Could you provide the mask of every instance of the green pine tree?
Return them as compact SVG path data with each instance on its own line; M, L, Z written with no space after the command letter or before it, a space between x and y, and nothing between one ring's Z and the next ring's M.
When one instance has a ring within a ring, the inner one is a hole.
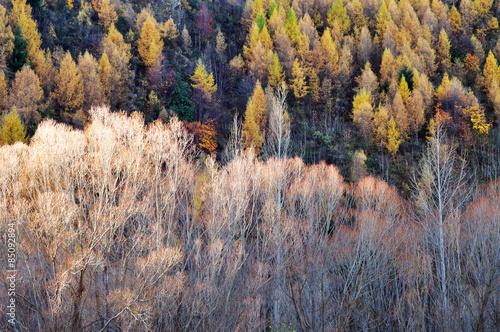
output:
M27 40L23 36L18 24L14 29L14 48L12 56L9 64L12 72L16 72L22 69L23 66L27 63L28 51L28 44Z
M177 74L176 86L173 91L168 103L167 106L175 111L178 115L180 120L185 120L189 122L194 121L194 103L188 96L189 83L182 81L180 74Z

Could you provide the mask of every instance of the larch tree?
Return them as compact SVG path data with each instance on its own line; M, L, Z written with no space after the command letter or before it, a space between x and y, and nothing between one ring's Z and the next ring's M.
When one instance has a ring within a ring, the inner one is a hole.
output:
M103 53L100 60L99 65L98 71L100 83L102 87L104 93L108 100L111 98L112 90L112 70L113 70L110 64L109 59L106 53Z
M328 27L321 38L321 43L325 56L325 62L327 71L329 78L336 78L339 72L339 55L335 43L334 43Z
M11 28L8 24L8 19L6 15L6 9L0 4L0 69L6 69L7 63L10 59L11 56L14 49L14 35Z
M8 94L8 80L6 76L5 75L3 70L0 70L0 113L2 112L1 109L2 110L6 107L8 99L7 100Z
M350 31L351 22L343 3L341 0L336 0L329 9L327 13L327 21L330 28L334 28L335 21L339 27L342 34L346 34Z
M118 21L118 16L115 10L114 5L110 0L99 0L95 8L94 8L98 14L99 24L105 32L110 28L110 26Z
M402 75L399 84L399 89L398 89L402 99L405 104L410 96L411 92L409 88L408 84L404 75Z
M277 33L274 39L275 49L278 54L279 59L285 70L287 76L291 75L293 65L295 58L295 52L293 48L289 38L285 30L285 28L281 28Z
M383 53L381 66L380 67L380 80L382 84L387 82L388 83L392 80L392 76L394 73L396 69L396 63L394 57L392 53L389 49L385 49Z
M197 66L194 73L191 77L191 79L194 83L192 87L202 92L207 100L212 100L213 94L217 91L217 87L214 83L213 73L209 75L200 59L197 64Z
M38 31L36 22L31 18L31 14L23 10L20 14L18 21L18 25L24 38L27 40L28 54L28 58L31 62L40 50L41 43L42 43L40 35Z
M307 95L309 89L308 88L306 81L306 77L302 68L298 60L295 60L294 65L293 63L292 76L290 82L290 87L293 91L295 97L298 98L302 98Z
M245 114L245 120L242 129L242 135L246 149L247 148L253 147L256 155L260 154L262 151L262 145L264 141L265 133L265 129L267 121L266 106L266 101L265 94L262 88L260 81L257 81L253 93L248 102Z
M81 74L77 67L77 66L70 53L67 51L61 63L58 75L56 79L56 85L53 97L64 111L75 111L83 105L84 99L84 87Z
M206 4L203 4L198 12L196 19L196 27L197 27L200 40L200 45L202 41L203 42L208 41L212 37L213 33L213 18L211 13Z
M495 80L498 84L500 81L500 68L497 63L497 61L495 57L491 51L490 51L486 60L483 70L483 84L485 91L491 92L490 90Z
M26 131L25 130L22 122L14 106L14 109L3 117L2 126L0 130L0 145L10 145L16 142L20 142L27 143Z
M313 67L310 71L309 82L311 94L313 101L317 103L320 101L321 93L321 89L319 76L314 68Z
M138 52L144 64L148 67L153 65L155 60L159 55L162 51L163 47L163 42L161 39L159 31L156 28L150 17L148 17L143 26L141 32L141 36L137 43Z
M388 124L387 129L387 140L386 147L389 152L394 156L397 152L402 141L400 138L400 134L395 121L393 117L391 117Z
M376 32L380 41L385 36L387 25L391 19L391 16L387 8L385 1L382 1L382 3L377 14L376 21Z
M294 46L298 45L300 43L301 33L299 29L298 24L297 18L294 10L292 6L289 11L285 25L285 30L291 42Z
M105 92L100 82L99 69L99 64L95 58L91 54L86 51L83 56L80 53L78 60L78 68L81 75L83 84L84 92L84 99L83 108L86 110L90 110L91 106L95 105L98 106L104 103L105 99Z
M274 52L273 59L273 60L269 68L269 83L272 87L276 87L282 83L280 82L283 82L285 78L285 74L279 60L278 52Z
M28 66L24 66L23 69L17 72L10 88L8 105L11 108L15 106L18 113L25 125L28 127L39 122L41 118L38 108L43 97L43 91L40 85L39 79L35 72Z
M450 70L451 66L451 58L450 51L451 43L445 30L441 29L439 36L437 48L437 52L439 64L442 66L444 72L448 72Z
M367 142L370 142L372 131L373 108L372 104L373 102L372 98L370 94L366 89L362 88L354 98L353 103L353 109L352 118L355 125L358 129Z

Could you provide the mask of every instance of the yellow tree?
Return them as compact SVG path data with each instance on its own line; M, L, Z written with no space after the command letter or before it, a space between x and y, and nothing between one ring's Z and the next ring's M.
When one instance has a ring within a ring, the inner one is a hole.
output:
M243 125L243 132L242 132L244 141L247 148L253 146L256 154L260 154L264 136L264 131L267 122L266 105L266 101L265 94L262 88L260 81L257 81L252 95L248 102L245 117L245 121Z
M401 95L403 101L406 105L406 103L410 96L411 91L410 93L409 87L407 83L404 75L402 75L399 85L399 91Z
M387 143L386 147L390 153L394 156L397 152L402 141L403 140L399 140L400 134L396 125L396 123L392 117L391 118L388 124L387 133Z
M99 24L105 31L108 30L111 25L112 24L117 22L118 21L118 17L115 10L113 5L110 0L99 0L99 1L95 9L97 10L99 20Z
M330 78L334 78L338 74L339 70L339 56L335 44L333 40L329 29L327 28L321 38L321 45L323 49L325 56L326 67Z
M319 102L320 100L321 89L320 85L320 81L317 73L315 69L311 69L310 72L310 86L312 98L314 102Z
M491 51L490 51L486 60L483 71L483 84L486 91L490 92L492 85L495 80L498 84L500 81L500 69L497 63L497 61L495 57Z
M437 50L438 60L441 65L446 72L450 70L451 66L451 59L450 50L451 44L449 40L448 36L445 30L441 29L439 36Z
M292 78L290 82L290 86L293 91L296 98L301 98L308 94L308 88L306 82L306 78L303 70L298 60L296 59L293 65L292 72Z
M291 7L289 11L285 26L285 29L290 39L291 43L295 46L299 44L301 36L301 33L298 26L298 23L294 9Z
M18 24L23 36L27 40L28 46L28 58L31 62L35 59L36 55L40 50L41 42L42 44L40 35L38 31L36 22L31 18L31 14L24 10L23 9L19 15Z
M114 24L111 24L107 35L104 39L104 45L105 51L109 52L111 48L116 47L121 52L125 55L128 60L132 57L130 52L131 48L130 44L125 42L122 34L116 28Z
M94 58L87 50L83 56L80 53L78 60L78 68L82 78L84 90L84 101L83 106L85 110L89 110L92 105L101 105L104 101L104 91L100 83L99 70L99 65L95 58Z
M9 145L19 141L27 144L26 132L17 112L17 111L13 110L3 118L3 124L0 130L0 145Z
M382 3L377 14L376 21L376 32L380 41L384 37L386 30L388 22L391 20L391 16L387 8L385 1L382 1Z
M201 92L206 99L210 101L212 100L213 96L217 89L217 85L214 82L214 78L212 72L209 75L200 59L197 64L195 71L191 79L195 83L191 86Z
M14 47L14 35L10 26L8 25L8 21L6 15L6 9L0 4L0 68L5 68L7 61L10 57L13 51Z
M108 100L110 99L112 91L112 68L110 64L109 59L106 53L103 53L103 54L100 60L98 72L101 85Z
M84 88L81 74L77 67L75 62L69 52L67 52L61 63L59 73L56 79L56 87L53 96L60 106L65 110L75 111L82 106L84 98Z
M354 98L353 103L353 112L352 116L354 124L359 130L362 135L369 141L371 136L372 131L372 127L373 109L372 105L373 101L370 94L366 89L362 88Z
M347 34L350 29L351 22L347 13L347 11L343 4L342 0L336 0L329 9L327 13L327 22L332 29L336 22L339 27L342 34Z
M382 62L380 68L380 79L381 83L390 82L392 78L392 76L395 71L395 67L396 63L391 51L389 49L385 49L382 58Z
M285 73L284 75L283 67L281 66L277 52L274 52L273 59L273 60L269 68L269 84L274 87L275 87L281 84L285 78Z
M5 106L6 106L8 93L8 81L3 71L1 69L0 72L0 115L2 110Z
M137 43L138 52L141 58L145 65L149 67L153 65L155 60L162 51L163 47L163 41L162 41L159 33L150 17L148 17L145 22L142 28L141 32L141 36Z

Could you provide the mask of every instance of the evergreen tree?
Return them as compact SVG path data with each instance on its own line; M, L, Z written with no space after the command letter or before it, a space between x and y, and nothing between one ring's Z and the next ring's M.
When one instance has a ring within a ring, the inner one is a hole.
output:
M173 109L177 114L180 120L184 120L190 122L194 121L194 103L188 96L189 87L188 83L182 81L180 73L177 73L176 85L171 95L167 104L167 107Z
M23 68L23 66L27 63L28 53L27 40L23 36L20 27L17 25L14 30L14 44L13 53L9 64L12 72L16 72Z

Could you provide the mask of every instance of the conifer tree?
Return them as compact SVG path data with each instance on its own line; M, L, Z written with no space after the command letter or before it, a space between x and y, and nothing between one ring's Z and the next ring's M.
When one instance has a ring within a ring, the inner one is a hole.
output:
M376 32L379 37L380 41L385 36L387 25L390 20L391 20L391 16L387 8L385 1L382 1L382 3L377 14L376 21Z
M15 143L19 141L27 144L26 132L17 112L14 107L14 110L12 111L3 118L3 124L0 130L0 145L10 145Z
M0 4L0 68L5 69L8 61L9 61L11 56L14 49L14 40L15 38L11 28L8 24L8 21L6 15L6 9Z
M401 78L399 85L399 92L401 95L404 104L405 103L406 103L410 96L410 92L411 93L409 89L408 84L404 75L402 75Z
M31 18L31 14L23 10L20 14L18 21L18 24L21 31L22 35L27 41L28 54L28 58L31 62L40 50L41 42L42 44L40 35L38 31L36 22Z
M8 107L15 107L19 115L27 128L39 122L40 116L38 108L43 96L43 91L40 85L40 82L38 77L32 69L28 66L24 66L21 71L17 71L11 87L9 93Z
M8 81L3 71L1 69L0 71L0 114L2 113L2 109L6 107L7 102L8 90Z
M195 121L194 114L194 102L188 97L188 93L189 86L186 82L182 81L180 74L178 72L176 80L176 85L167 104L167 106L175 111L178 115L180 120L184 120L190 122Z
M252 95L248 102L245 114L245 121L243 125L243 132L242 132L244 141L247 148L253 146L257 155L261 152L261 148L264 138L264 133L267 121L265 92L264 94L260 81L257 81Z
M212 72L209 75L200 59L197 64L194 74L191 76L191 80L195 83L191 86L201 92L207 100L211 101L213 96L217 89L217 85L214 82L214 78Z
M275 52L274 51L273 60L270 67L269 68L269 84L273 87L275 87L281 84L281 82L285 79L285 75L283 69L283 67L281 66L277 52Z
M99 0L96 10L98 14L99 21L99 25L103 28L104 31L107 31L110 27L110 26L118 21L118 17L115 10L113 5L110 0Z
M84 109L89 110L92 105L100 106L105 100L104 90L102 87L100 82L99 71L99 65L96 59L95 59L87 50L83 56L80 53L78 60L78 68L82 79L84 90L84 101L83 105Z
M334 42L330 33L330 30L327 28L321 38L321 43L325 56L326 67L328 74L330 78L334 78L339 72L339 56Z
M483 84L486 91L490 91L490 90L495 80L498 84L500 81L500 69L497 63L497 61L495 57L491 51L490 51L486 60L483 71Z
M392 116L388 124L387 133L387 143L386 147L389 152L394 156L397 152L402 141L403 140L399 140L400 134L397 127L393 117Z
M294 9L291 7L288 14L285 26L285 29L289 37L292 44L292 45L296 46L300 42L301 34L301 33L298 27L298 22L295 13Z
M68 51L61 63L59 73L56 79L56 85L54 93L54 98L64 110L75 111L82 106L84 99L84 90L82 78L74 60Z
M143 26L141 32L141 36L137 44L137 48L140 56L144 64L148 67L153 65L156 58L162 51L163 47L163 42L160 37L160 33L159 33L150 17L148 17Z
M306 83L306 78L303 70L298 60L295 60L292 70L292 78L290 82L290 87L293 91L296 98L301 98L308 94L308 87Z
M109 59L106 53L103 53L100 60L99 65L99 70L98 70L100 82L105 94L108 99L109 100L110 100L112 91L112 68L110 64Z
M352 117L354 123L358 128L363 136L369 141L371 136L372 128L373 109L372 104L373 101L369 93L366 89L362 88L354 98L353 103L353 112Z
M320 97L321 92L320 81L315 69L314 68L310 70L310 84L311 93L313 101L317 103L318 101L319 103L321 95Z
M10 60L9 66L12 72L16 72L22 69L27 62L28 54L27 40L23 36L20 28L17 25L14 30L14 47L12 56Z
M450 50L451 44L447 34L445 30L443 29L442 28L439 35L437 51L438 59L440 64L446 72L450 70L451 66L451 59Z
M351 22L347 13L347 11L343 4L342 0L336 0L332 5L328 11L327 16L327 21L331 29L336 21L340 29L341 33L345 35L349 32L350 28Z

